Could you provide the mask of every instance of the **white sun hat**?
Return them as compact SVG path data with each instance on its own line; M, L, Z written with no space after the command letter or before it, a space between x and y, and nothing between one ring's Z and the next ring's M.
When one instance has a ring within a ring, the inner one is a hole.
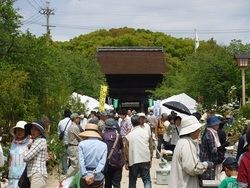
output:
M192 116L184 117L181 122L181 127L180 136L182 135L186 135L195 131L204 125L200 123L197 119L197 118L191 115Z

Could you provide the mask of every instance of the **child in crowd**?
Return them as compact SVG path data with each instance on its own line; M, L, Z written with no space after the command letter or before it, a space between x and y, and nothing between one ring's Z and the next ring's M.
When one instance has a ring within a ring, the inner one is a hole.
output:
M224 160L223 165L223 169L225 172L227 176L228 177L224 179L219 186L219 188L238 188L237 176L238 174L238 163L236 159L232 157L228 157Z
M17 188L18 186L18 181L22 174L25 168L26 164L23 159L24 150L29 143L31 143L31 140L28 135L24 128L24 126L28 123L24 121L19 121L15 124L17 125L11 129L10 132L11 134L14 138L11 144L10 151L9 170L9 188Z

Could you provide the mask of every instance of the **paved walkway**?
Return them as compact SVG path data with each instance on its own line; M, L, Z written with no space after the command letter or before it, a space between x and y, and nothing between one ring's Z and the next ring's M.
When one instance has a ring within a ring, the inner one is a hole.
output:
M156 169L160 168L159 167L160 159L156 159L154 156L152 164L151 172L152 188L166 188L169 186L167 185L157 185L156 182ZM46 188L56 188L58 185L58 177L56 177L52 175L50 175L48 179ZM128 171L125 170L125 167L123 170L123 175L121 184L121 188L128 188ZM137 187L139 188L143 188L143 184L141 178L138 178L137 183Z

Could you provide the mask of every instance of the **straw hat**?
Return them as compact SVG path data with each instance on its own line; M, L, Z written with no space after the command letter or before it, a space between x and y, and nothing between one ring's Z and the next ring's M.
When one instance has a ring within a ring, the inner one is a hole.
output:
M24 126L28 123L25 121L18 121L15 126L16 127L11 128L10 131L11 135L15 137L16 136L15 133L15 129L17 128L24 129L25 130Z
M80 133L79 136L80 137L84 139L91 138L89 137L98 138L100 140L102 140L102 138L98 132L98 125L90 123L88 123L85 128L85 131Z
M180 136L182 135L186 135L196 131L198 129L203 126L197 119L196 117L191 115L191 116L186 117L182 119L181 123L181 127Z

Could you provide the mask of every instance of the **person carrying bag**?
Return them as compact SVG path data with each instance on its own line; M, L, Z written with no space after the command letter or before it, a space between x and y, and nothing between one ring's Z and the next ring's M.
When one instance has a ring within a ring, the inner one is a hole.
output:
M64 129L60 134L59 136L59 140L61 140L61 142L64 138L65 132L67 128L68 124L70 120L70 118L66 125Z

